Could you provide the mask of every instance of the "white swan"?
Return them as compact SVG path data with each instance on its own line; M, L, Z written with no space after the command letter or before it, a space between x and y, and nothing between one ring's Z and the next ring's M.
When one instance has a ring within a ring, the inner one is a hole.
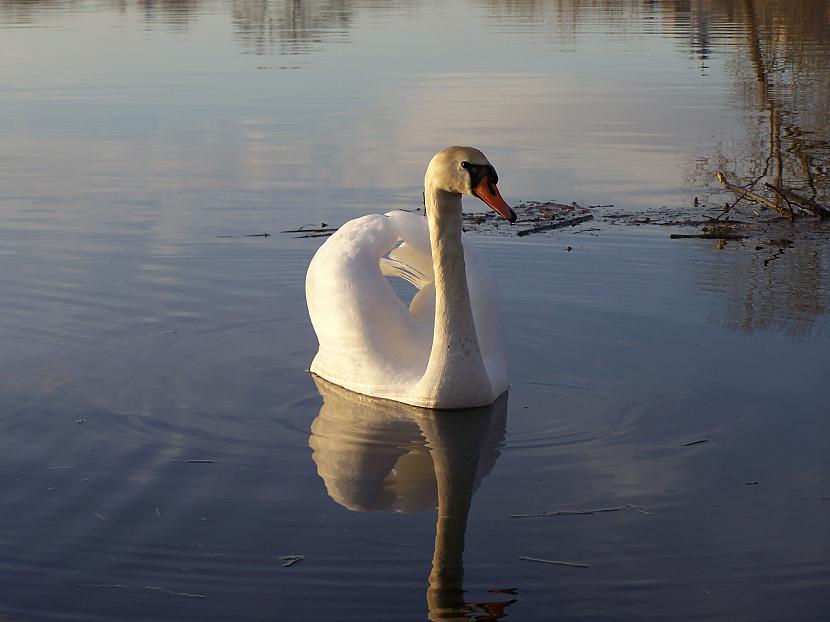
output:
M512 224L517 217L498 192L496 171L481 152L469 147L450 147L435 155L427 168L424 185L426 217L399 211L365 216L346 223L320 247L310 264L306 279L306 295L310 317L320 345L309 371L327 380L355 392L428 408L453 409L489 405L508 388L502 310L495 283L482 257L462 236L461 194L476 195ZM419 288L408 308L389 284L385 276L403 277Z

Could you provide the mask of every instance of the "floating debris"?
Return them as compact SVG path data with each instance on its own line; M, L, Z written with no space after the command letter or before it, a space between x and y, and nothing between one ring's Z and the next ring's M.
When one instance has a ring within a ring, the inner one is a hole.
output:
M645 515L650 516L653 514L641 506L631 504L620 506L583 510L564 510L540 512L536 513L518 514L511 514L509 518L555 517L553 516L572 516L595 515L595 514L616 512L624 510L633 510Z
M532 234L567 227L572 227L587 221L593 220L593 215L589 214L583 215L551 223L534 227L529 229L524 229L517 232L517 236L524 236Z
M161 593L167 595L179 597L194 598L203 599L207 596L200 594L196 594L184 592L173 591L163 587L157 586L145 586L144 589L145 591Z
M520 556L519 559L522 560L554 565L558 565L571 567L582 568L588 568L592 567L589 564L580 562L571 562L556 560L551 560L539 558L524 556Z
M280 560L286 562L282 564L282 567L289 567L295 564L304 559L304 555L283 555L285 556L280 556Z
M707 439L698 439L700 440L696 440L688 442L683 444L684 447L692 446L705 443L707 443L710 441Z

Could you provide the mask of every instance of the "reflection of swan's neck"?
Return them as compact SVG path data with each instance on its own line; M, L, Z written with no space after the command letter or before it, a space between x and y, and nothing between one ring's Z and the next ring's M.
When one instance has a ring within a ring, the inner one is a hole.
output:
M483 405L492 401L492 390L481 355L470 301L462 242L462 222L461 195L440 190L427 183L425 190L425 201L431 244L436 301L433 341L426 373L421 381L423 389L431 394L444 407L454 407L453 401L468 407L478 401Z
M444 424L446 417L426 418L421 421L421 427L431 448L437 485L438 501L438 513L434 553L427 595L430 616L439 618L463 608L463 553L468 516L475 484L483 434L470 434L469 421L453 422L449 425ZM466 430L467 434L457 434Z
M438 498L438 513L435 546L432 569L430 576L430 588L448 591L462 589L463 577L462 557L468 516L475 480L478 457L476 452L468 452L461 455L449 456L443 451L433 451L432 455L436 474Z

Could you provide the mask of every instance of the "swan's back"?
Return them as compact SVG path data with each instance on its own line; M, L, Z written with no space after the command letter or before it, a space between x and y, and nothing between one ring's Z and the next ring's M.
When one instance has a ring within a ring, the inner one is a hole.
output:
M382 215L370 215L347 222L320 247L309 266L306 281L306 293L310 317L320 344L319 351L312 364L311 371L321 377L353 391L405 402L425 372L431 351L434 323L435 294L429 234L426 221L420 214L397 211ZM489 269L476 249L465 243L464 252L469 293L481 353L496 397L507 388L501 303ZM386 276L396 276L410 281L418 290L408 307L398 296Z

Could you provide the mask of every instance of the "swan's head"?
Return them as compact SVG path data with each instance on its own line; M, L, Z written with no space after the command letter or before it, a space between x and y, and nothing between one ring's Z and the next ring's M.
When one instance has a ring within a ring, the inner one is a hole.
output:
M436 154L430 162L425 175L425 186L451 193L471 195L478 197L500 215L511 223L516 221L516 214L501 196L497 187L498 175L483 153L475 148L454 146L445 149Z

